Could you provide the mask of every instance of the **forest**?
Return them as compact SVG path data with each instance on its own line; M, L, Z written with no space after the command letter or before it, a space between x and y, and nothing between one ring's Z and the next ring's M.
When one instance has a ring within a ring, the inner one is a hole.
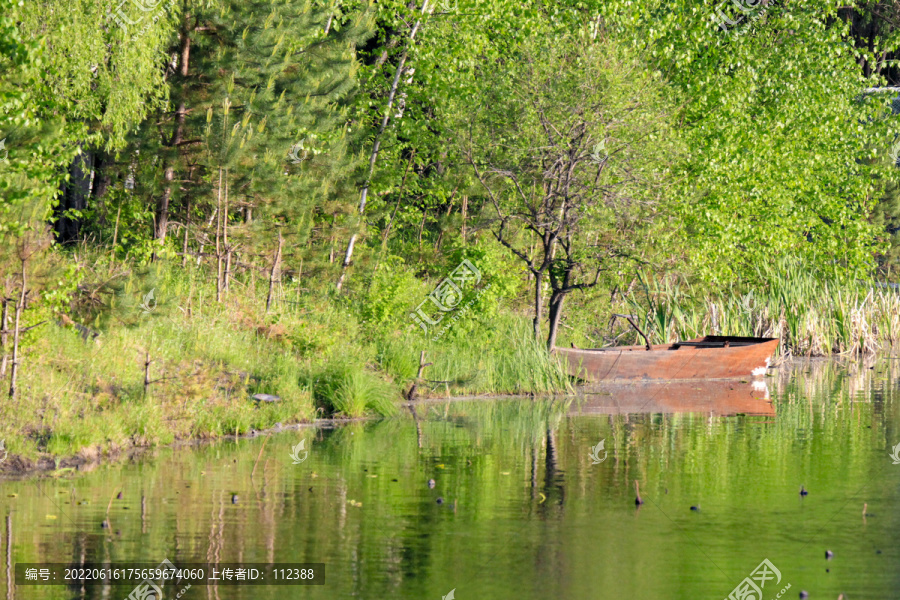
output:
M840 2L597 0L121 0L0 0L0 438L19 457L66 456L237 434L318 418L395 414L403 398L484 394L543 394L567 390L571 384L547 349L641 343L623 313L660 344L709 333L778 337L781 357L871 353L891 348L900 336L900 87L900 3L890 0Z

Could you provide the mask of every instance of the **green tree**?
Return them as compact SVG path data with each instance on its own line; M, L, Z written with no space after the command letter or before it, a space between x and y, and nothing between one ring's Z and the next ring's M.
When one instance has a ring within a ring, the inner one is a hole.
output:
M27 38L17 27L14 19L16 6L12 0L0 0L0 127L3 148L0 152L0 280L2 299L0 319L0 378L9 374L9 396L16 397L18 375L21 369L21 334L29 328L25 326L25 311L35 300L34 293L37 288L33 277L43 252L49 244L46 227L59 181L57 167L71 159L75 152L71 147L66 148L65 121L59 115L61 108L52 89L47 86L43 78L49 68L44 58L44 44Z
M494 238L522 261L534 277L534 334L539 337L542 318L543 287L550 283L547 346L554 347L565 300L571 292L596 287L602 273L636 257L651 235L653 222L667 205L668 165L675 155L671 119L676 111L668 102L660 79L622 46L582 29L552 36L536 35L510 48L502 63L486 61L476 66L477 92L454 105L454 135L462 153L490 199L488 222Z
M372 13L366 4L351 12L334 10L334 6L317 1L262 0L247 2L225 2L220 8L197 6L188 11L177 47L180 51L172 105L178 108L161 116L173 128L160 136L154 126L147 126L139 139L140 156L153 157L161 149L164 158L154 166L153 180L143 193L157 198L154 234L158 242L157 252L172 254L175 245L166 241L169 226L183 226L183 262L192 249L202 255L205 248L214 247L219 295L226 291L237 267L264 272L271 278L283 260L301 260L306 239L315 220L348 211L357 159L350 145L364 131L353 127L348 111L356 86L358 66L355 49L372 34Z
M884 98L860 96L864 89L881 81L875 74L861 72L856 61L865 58L851 47L848 28L832 3L778 4L754 3L742 11L729 4L699 4L680 0L634 4L616 1L598 6L607 25L643 52L684 97L684 110L680 122L690 154L679 166L683 201L680 214L690 236L683 244L694 271L710 282L724 282L753 278L756 265L776 255L798 256L811 268L842 276L863 276L871 270L876 232L868 220L887 165L882 159L897 127L885 116L889 109Z
M168 92L166 63L171 59L166 54L181 5L173 0L124 0L117 4L99 0L69 3L58 0L40 0L17 3L12 11L24 40L42 40L45 45L42 82L53 95L57 114L66 117L65 130L71 144L76 144L81 151L54 178L60 188L60 194L56 201L57 237L59 241L70 241L79 237L86 210L91 210L101 218L105 217L104 197L118 168L114 154L124 147L127 137L146 117L165 104Z

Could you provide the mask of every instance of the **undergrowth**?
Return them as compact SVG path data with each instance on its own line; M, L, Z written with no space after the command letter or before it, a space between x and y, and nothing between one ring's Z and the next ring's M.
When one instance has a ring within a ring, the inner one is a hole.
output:
M0 405L0 436L12 453L28 457L75 455L94 456L130 447L166 444L181 439L239 435L281 424L308 422L320 416L346 418L394 415L416 376L421 351L429 362L418 390L419 396L504 393L537 394L567 389L568 381L558 366L530 336L526 317L483 310L469 314L437 342L426 337L408 318L408 311L428 289L409 275L404 285L361 286L356 298L309 290L287 279L277 286L273 306L266 312L267 281L235 278L221 302L216 301L215 287L198 267L140 270L97 259L91 263L68 312L30 331L24 340L20 392L15 404ZM276 402L254 401L256 393L279 397Z

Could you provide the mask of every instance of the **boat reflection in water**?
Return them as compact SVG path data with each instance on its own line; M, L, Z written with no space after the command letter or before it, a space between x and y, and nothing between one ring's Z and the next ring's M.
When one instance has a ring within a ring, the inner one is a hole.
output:
M702 413L726 416L739 414L775 416L775 411L765 381L695 380L653 383L642 383L592 384L579 389L577 402L572 403L569 415L648 413Z

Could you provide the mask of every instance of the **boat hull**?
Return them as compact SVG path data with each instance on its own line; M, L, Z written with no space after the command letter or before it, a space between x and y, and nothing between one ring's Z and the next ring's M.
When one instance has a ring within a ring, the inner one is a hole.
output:
M707 336L686 342L651 346L650 350L643 346L634 346L604 349L554 348L553 353L564 361L569 375L588 382L633 381L662 381L708 379L747 379L764 375L778 344L778 340L771 338L752 338L721 336Z

